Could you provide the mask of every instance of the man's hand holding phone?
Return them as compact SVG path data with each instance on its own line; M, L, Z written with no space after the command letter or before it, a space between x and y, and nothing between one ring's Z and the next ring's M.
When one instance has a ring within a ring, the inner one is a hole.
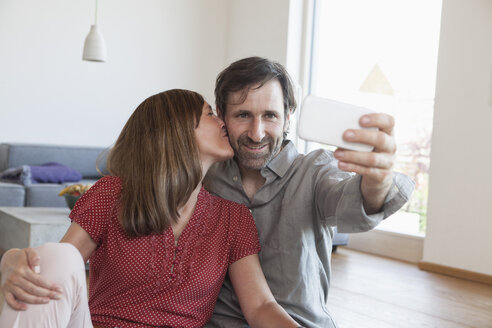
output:
M380 211L387 194L392 185L392 170L394 165L396 149L396 143L394 137L394 118L390 115L382 113L376 113L371 110L318 97L308 96L303 104L298 129L301 138L334 145L339 147L334 154L335 158L339 161L338 166L343 171L354 172L362 176L361 189L364 200L364 208L369 215Z

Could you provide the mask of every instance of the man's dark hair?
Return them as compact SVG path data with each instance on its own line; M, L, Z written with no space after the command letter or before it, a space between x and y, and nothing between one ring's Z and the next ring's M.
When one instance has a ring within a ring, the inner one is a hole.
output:
M295 93L291 79L286 69L280 64L264 58L258 57L249 57L237 61L231 64L218 75L215 88L216 106L224 116L227 104L231 93L241 91L240 103L244 102L250 89L254 88L256 89L261 87L266 83L274 79L279 81L282 89L283 95L284 110L285 116L290 109L293 113L297 106L295 97Z

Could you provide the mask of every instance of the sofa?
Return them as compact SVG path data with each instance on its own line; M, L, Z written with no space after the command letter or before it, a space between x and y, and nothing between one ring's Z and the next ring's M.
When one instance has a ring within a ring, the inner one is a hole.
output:
M96 167L96 161L101 172L106 173L106 169L105 165L107 152L104 148L69 146L20 143L0 143L0 173L8 169L26 166L38 166L46 163L55 162L63 165L79 172L82 176L82 180L75 182L51 183L36 183L23 185L19 183L6 182L5 180L0 181L0 206L31 207L65 207L67 206L63 197L58 196L58 193L65 187L72 184L79 183L85 184L90 183L95 183L101 176Z

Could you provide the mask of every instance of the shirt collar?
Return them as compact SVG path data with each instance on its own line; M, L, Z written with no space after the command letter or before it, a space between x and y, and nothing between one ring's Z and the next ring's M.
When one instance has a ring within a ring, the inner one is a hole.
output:
M297 157L298 153L293 142L289 140L284 140L283 147L277 155L267 164L267 168L273 172L280 177L284 177L283 176L291 166L294 161Z

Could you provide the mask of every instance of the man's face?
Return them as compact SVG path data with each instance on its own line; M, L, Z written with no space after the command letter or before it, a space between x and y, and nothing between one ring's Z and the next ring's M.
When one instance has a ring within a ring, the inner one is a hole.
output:
M243 103L237 105L241 96L240 92L230 94L226 111L224 116L223 116L229 136L230 143L233 149L240 166L247 169L259 170L267 165L271 159L277 155L280 150L283 139L283 133L287 128L290 115L284 116L283 95L279 81L275 79L268 82L258 89L252 88Z

